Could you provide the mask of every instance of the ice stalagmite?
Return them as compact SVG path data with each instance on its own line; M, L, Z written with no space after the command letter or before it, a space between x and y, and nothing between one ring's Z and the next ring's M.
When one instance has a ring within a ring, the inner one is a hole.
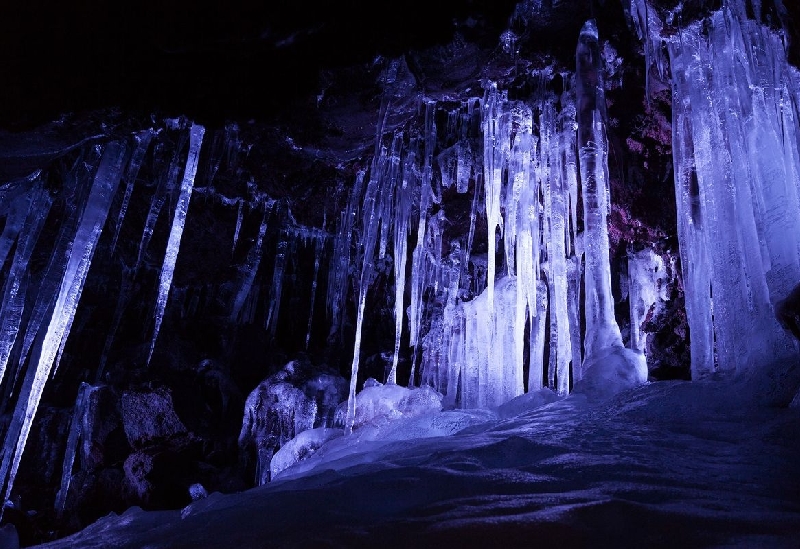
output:
M582 390L601 397L607 396L621 389L645 382L647 378L647 368L642 354L624 348L619 328L615 320L611 284L607 219L610 204L607 160L606 119L602 61L595 21L589 19L581 30L576 53L576 108L580 171L584 209L585 293L586 332L584 341L585 353Z
M168 239L166 252L159 279L158 292L154 314L155 322L147 362L152 358L167 302L171 286L183 231L185 224L197 169L199 156L205 129L202 125L192 124L189 131L190 135L189 150L179 194Z
M585 232L584 240L586 259L586 351L587 355L605 347L622 345L621 335L613 313L613 301L611 286L607 216L609 205L607 162L607 142L605 132L605 102L601 55L596 24L592 19L586 23L581 31L576 55L577 67L576 77L577 85L576 93L580 173L583 196Z
M71 249L51 317L38 354L29 368L5 438L3 458L0 464L0 478L5 486L5 499L10 496L17 470L43 390L63 340L67 338L99 238L105 224L109 209L120 179L125 152L125 146L117 142L111 142L106 147L96 173Z

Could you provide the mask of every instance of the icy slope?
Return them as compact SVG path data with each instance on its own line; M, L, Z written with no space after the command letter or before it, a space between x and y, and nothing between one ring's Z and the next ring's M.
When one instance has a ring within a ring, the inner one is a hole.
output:
M121 516L111 515L69 538L39 547L167 548L196 547L474 547L481 546L526 547L552 543L565 547L796 547L800 536L800 420L798 409L775 409L742 404L739 388L722 383L659 382L638 387L597 405L578 394L504 420L490 420L448 437L422 438L386 444L348 459L323 464L309 474L233 495L214 494L181 511L145 512L134 508Z

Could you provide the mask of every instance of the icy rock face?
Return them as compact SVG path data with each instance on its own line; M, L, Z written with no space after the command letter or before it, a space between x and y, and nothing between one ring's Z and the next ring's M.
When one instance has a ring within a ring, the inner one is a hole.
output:
M276 450L303 431L313 428L317 417L317 402L293 385L296 363L290 362L280 371L261 382L249 395L246 400L242 427L239 437L239 448L245 455L256 454L256 481L259 486L270 481L270 463Z
M335 413L338 405L347 398L347 392L348 388L346 380L340 376L330 373L319 373L307 381L302 385L302 389L305 395L316 403L317 410L314 427L320 427L324 428L333 426Z

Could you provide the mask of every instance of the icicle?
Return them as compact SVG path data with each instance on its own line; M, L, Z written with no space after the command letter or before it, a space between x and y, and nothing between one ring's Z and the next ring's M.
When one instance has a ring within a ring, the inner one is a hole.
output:
M351 191L346 211L342 212L337 235L334 241L332 257L330 263L328 282L327 304L331 322L331 334L340 331L343 320L343 306L347 297L353 239L358 216L359 207L364 190L365 172L359 171Z
M87 383L81 383L73 410L62 469L62 475L60 488L56 496L55 505L55 510L58 517L62 516L64 511L67 497L72 478L72 472L79 442L81 437L86 435L83 433L84 417L91 393L96 389Z
M170 166L165 176L161 177L156 187L146 219L144 228L138 251L136 266L137 271L142 266L144 255L151 239L162 208L166 200L168 195L174 188L180 172L180 163L177 154L172 159Z
M274 262L272 282L269 298L269 303L265 323L265 327L271 337L274 337L277 328L277 324L281 301L283 281L287 258L287 253L289 245L286 240L280 240L277 245Z
M319 270L320 266L322 253L324 248L325 238L322 236L317 236L314 240L314 273L312 282L309 312L309 317L307 325L307 331L305 339L305 349L308 350L311 336L312 328L318 281Z
M420 182L419 217L417 228L416 243L412 256L411 302L409 308L409 337L411 346L416 346L420 338L425 277L420 275L424 272L424 264L426 260L425 241L429 211L432 201L430 156L435 138L434 104L430 102L425 102L425 112L424 131L423 135L425 151L423 155L423 164ZM412 365L411 383L413 382L414 374Z
M240 199L237 202L237 218L234 233L232 248L232 252L235 251L237 243L238 243L239 235L243 219L243 212L244 200Z
M35 367L29 368L23 388L6 435L3 458L0 467L0 477L6 486L4 498L9 499L19 464L43 390L62 340L66 338L77 308L87 274L114 195L119 182L126 147L116 142L107 145L93 183L73 244L56 301Z
M238 267L238 277L237 275L238 289L234 298L230 318L230 322L237 323L242 321L241 317L243 308L248 297L251 293L254 280L258 271L262 257L262 249L263 239L267 229L267 222L271 204L265 204L259 229L256 239L248 253L244 264Z
M148 366L152 357L163 318L171 286L183 231L187 215L197 169L199 155L205 130L202 125L192 124L190 131L190 137L189 150L183 177L170 231L165 255L159 279L159 289L154 313L155 323L147 361Z
M125 190L119 212L116 221L115 229L110 248L112 253L115 249L123 222L126 215L133 189L144 158L154 133L152 129L149 129L136 134L135 138L137 146L132 155L130 160L128 169L124 177L126 184Z
M103 350L100 357L95 377L97 383L101 382L105 372L105 368L111 348L122 320L123 314L130 301L133 294L134 281L133 279L135 270L123 267L121 282L114 313L106 337Z
M2 306L0 310L0 382L3 381L9 359L21 326L26 297L28 274L28 264L53 201L40 182L35 188L21 201L28 206L24 222L20 228L16 249L9 273L4 286Z

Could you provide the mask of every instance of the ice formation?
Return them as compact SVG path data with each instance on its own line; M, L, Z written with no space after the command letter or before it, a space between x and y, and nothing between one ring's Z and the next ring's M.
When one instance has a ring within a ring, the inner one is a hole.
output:
M439 101L419 94L415 120L406 124L389 124L395 86L403 87L403 62L389 62L373 155L368 168L360 168L337 224L298 229L284 205L254 191L249 199L218 198L235 211L232 248L243 252L223 313L234 323L260 323L271 337L277 337L283 295L298 249L313 253L313 277L302 330L306 349L312 341L317 285L327 279L328 338L345 337L349 303L355 305L354 345L349 384L323 375L300 383L285 371L262 381L247 398L239 445L256 453L258 483L263 483L327 443L337 445L340 432L359 437L411 437L417 432L450 434L490 407L503 417L576 391L601 398L643 382L647 375L641 324L659 296L664 265L652 249L630 255L631 349L625 349L614 314L607 224L610 202L603 71L605 65L595 23L589 20L578 37L575 74L542 69L531 76L539 81L526 100L513 99L493 81L484 80L482 97ZM776 401L788 402L797 390L797 376L784 364L797 364L797 347L773 320L773 307L800 279L800 156L797 129L800 76L787 64L780 38L745 16L738 1L670 35L644 0L632 0L631 11L656 76L672 79L673 145L681 258L692 349L692 375L699 379L717 372L762 373ZM50 261L38 276L26 278L30 256L54 203L35 173L27 188L0 206L5 221L0 239L0 265L5 269L0 326L0 379L6 394L19 392L13 418L6 431L0 475L8 498L42 392L65 348L85 280L107 218L114 214L110 253L114 253L142 165L147 161L154 180L134 264L122 266L119 296L96 373L99 380L139 274L146 268L163 206L174 206L158 277L148 358L152 358L174 284L175 271L203 144L204 127L176 121L166 130L145 129L130 140L87 148L63 184L70 203L49 249ZM373 284L379 276L393 284L387 307L395 317L387 377L359 389L362 335ZM233 125L212 139L202 192L209 197L222 162L234 166L239 141ZM63 506L80 429L72 422L58 506ZM462 195L470 205L469 220L454 220L444 196ZM159 132L179 133L178 148L165 147ZM410 377L400 378L400 362L410 363ZM79 418L85 394L79 393L73 414ZM384 426L391 418L406 421L393 431ZM260 221L253 233L246 218ZM512 34L504 44L513 51Z
M75 234L52 314L43 340L34 359L35 365L27 370L25 382L10 424L6 432L3 457L0 466L0 480L5 487L5 499L10 497L18 467L45 384L59 357L69 333L93 256L107 217L110 206L120 180L126 146L119 142L111 142L106 146L99 164Z
M781 38L757 21L747 18L744 1L734 1L710 15L708 19L687 26L668 39L659 33L664 24L656 18L640 29L649 50L663 49L652 45L665 43L670 65L673 105L673 148L679 236L691 340L692 376L697 379L720 373L748 375L767 385L765 389L771 401L789 403L800 380L796 349L789 335L774 321L773 306L788 294L800 278L800 204L798 197L800 159L797 106L800 80L797 70L789 65ZM647 7L642 0L631 3L641 18Z
M177 198L170 231L158 285L159 289L154 314L155 322L147 362L149 363L153 354L159 333L172 283L179 250L187 215L199 159L200 150L205 132L205 127L193 123L189 130L189 149L179 193Z

